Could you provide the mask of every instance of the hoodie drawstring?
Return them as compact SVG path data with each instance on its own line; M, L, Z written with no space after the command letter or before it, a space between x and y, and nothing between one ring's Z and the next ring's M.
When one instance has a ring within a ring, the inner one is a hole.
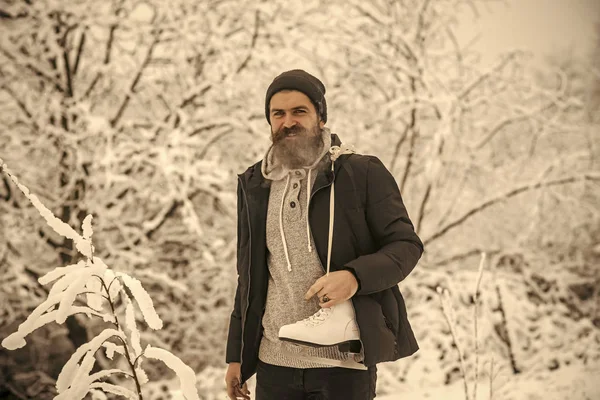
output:
M287 244L283 226L283 209L286 196L290 181L290 175L288 175L285 188L283 194L281 203L279 216L280 228L280 232L286 258L287 266L288 271L291 271L291 264L288 252Z
M330 208L329 229L328 246L327 261L327 265L326 276L329 275L331 259L332 243L333 236L334 218L335 207L334 203L335 199L335 180L331 183L330 200ZM331 169L334 172L334 161L332 158Z
M334 179L331 184L330 199L329 222L327 261L326 275L329 275L331 260L331 256L334 224L335 204L335 180ZM282 197L279 216L280 232L287 264L287 269L291 272L292 268L288 250L287 243L283 226L283 209L291 177L292 175L288 174L284 191ZM308 173L306 189L307 194L306 217L306 225L308 241L308 251L312 253L311 235L308 214L310 204L312 177L312 169L309 169ZM338 146L332 146L329 151L331 154L331 171L334 172L334 164L338 157L343 154L353 154L354 150L345 146L341 148Z
M306 215L306 224L307 232L308 250L310 254L312 251L311 237L309 220L308 215L309 208L310 204L311 192L311 175L312 169L309 169L307 181L307 188L306 192L307 196Z

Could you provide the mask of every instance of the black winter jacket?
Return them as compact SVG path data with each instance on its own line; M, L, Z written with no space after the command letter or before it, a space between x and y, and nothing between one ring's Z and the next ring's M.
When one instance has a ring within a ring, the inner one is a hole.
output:
M329 199L331 183L335 178L335 223L330 270L350 269L359 280L359 289L352 299L364 349L364 364L368 366L409 356L419 349L407 317L406 305L397 285L412 271L423 253L423 244L415 232L404 205L395 179L377 157L354 154L340 156L335 162L334 172L329 169L319 172L312 189L309 213L309 221L316 249L323 265L326 265L329 221ZM261 171L261 160L238 177L238 200L237 263L238 281L233 311L231 315L226 352L226 362L240 362L242 384L255 373L262 334L262 318L265 308L269 272L267 267L266 220L270 188ZM331 145L340 145L340 139L333 133Z

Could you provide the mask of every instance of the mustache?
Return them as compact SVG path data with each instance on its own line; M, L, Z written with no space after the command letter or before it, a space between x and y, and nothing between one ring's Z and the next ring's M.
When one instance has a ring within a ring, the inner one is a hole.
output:
M299 125L295 125L289 128L285 127L280 128L275 135L275 141L278 141L291 134L298 134L302 133L306 131L306 129Z

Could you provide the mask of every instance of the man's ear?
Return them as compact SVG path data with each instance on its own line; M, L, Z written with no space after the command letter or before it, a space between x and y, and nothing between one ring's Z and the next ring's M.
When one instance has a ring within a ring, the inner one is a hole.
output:
M325 124L325 123L324 121L320 120L319 123L320 128L323 128Z

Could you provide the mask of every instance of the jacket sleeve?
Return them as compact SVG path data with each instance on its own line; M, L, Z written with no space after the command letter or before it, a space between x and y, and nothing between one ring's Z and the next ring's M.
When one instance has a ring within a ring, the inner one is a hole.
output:
M234 309L231 314L229 328L226 350L226 363L236 362L240 363L242 335L240 305L240 286L238 282L234 304Z
M226 363L235 362L240 362L242 338L242 331L240 294L241 288L240 281L239 258L241 234L241 218L243 218L244 207L241 187L238 181L237 196L237 254L236 259L238 267L237 268L238 276L236 292L234 302L234 307L230 317L229 329L226 350Z
M367 202L365 207L366 219L369 229L378 248L375 253L362 256L346 264L345 268L353 272L359 282L359 289L355 295L364 295L378 292L393 287L409 275L416 265L424 250L423 243L414 231L414 227L405 208L397 183L392 175L377 157L370 157L367 175Z

